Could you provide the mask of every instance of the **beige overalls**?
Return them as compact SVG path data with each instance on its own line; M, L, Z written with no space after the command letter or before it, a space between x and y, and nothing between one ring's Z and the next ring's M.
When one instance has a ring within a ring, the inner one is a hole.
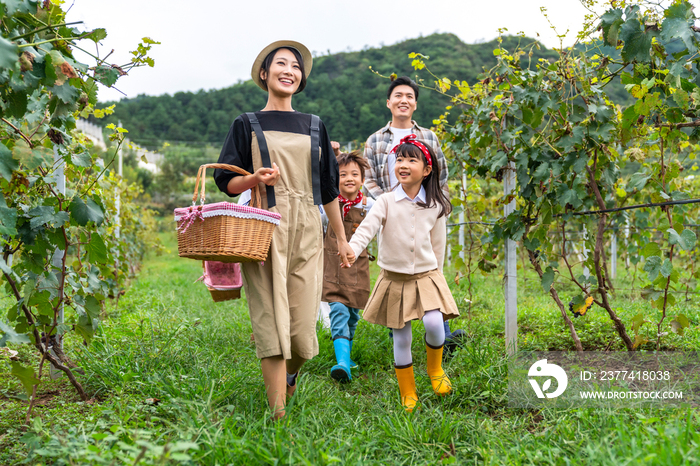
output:
M274 231L267 260L263 264L256 262L242 263L243 279L256 346L257 358L263 358L280 355L287 359L291 358L293 352L305 359L310 359L318 353L318 343L316 335L316 320L321 299L323 266L323 254L321 216L318 207L314 204L311 177L310 135L265 130L264 135L269 150L270 162L279 165L280 177L274 187L276 205L268 210L281 214L281 223ZM263 166L256 135L253 131L251 147L254 171ZM264 210L268 208L264 185L259 185Z

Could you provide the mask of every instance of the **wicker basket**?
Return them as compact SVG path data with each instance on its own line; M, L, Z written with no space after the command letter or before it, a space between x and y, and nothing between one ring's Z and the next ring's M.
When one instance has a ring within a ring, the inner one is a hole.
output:
M232 262L262 261L266 260L274 228L280 223L281 215L255 207L242 206L228 202L205 204L205 181L204 177L206 168L221 168L248 176L248 172L232 165L222 164L205 164L200 167L197 175L192 207L179 208L174 211L178 232L178 252L180 257L211 261ZM261 203L257 185L252 188L251 205L260 207ZM195 205L199 191L200 205ZM201 181L201 193L199 190Z

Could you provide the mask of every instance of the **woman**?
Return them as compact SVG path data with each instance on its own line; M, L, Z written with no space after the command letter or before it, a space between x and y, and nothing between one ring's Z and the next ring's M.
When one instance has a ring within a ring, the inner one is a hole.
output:
M295 112L292 107L292 97L303 90L312 65L312 57L305 45L292 41L277 41L264 48L254 62L251 74L255 83L268 93L267 104L260 112L239 115L233 123L223 146L219 162L238 166L253 174L244 176L223 170L215 170L214 177L220 190L234 197L258 184L264 208L282 214L281 224L274 231L267 260L263 263L251 262L242 264L243 279L255 341L257 355L260 359L269 404L276 419L285 416L286 397L294 394L299 369L305 361L319 353L315 325L321 297L323 261L321 217L317 205L323 204L335 231L343 232L337 239L343 266L349 266L348 258L354 256L346 240L338 203L338 167L325 126L314 116Z

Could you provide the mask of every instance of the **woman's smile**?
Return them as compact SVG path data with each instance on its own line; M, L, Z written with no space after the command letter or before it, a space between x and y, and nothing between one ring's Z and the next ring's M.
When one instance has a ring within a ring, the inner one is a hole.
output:
M291 78L280 78L279 82L280 81L283 84L288 85L292 85L294 84L294 80Z

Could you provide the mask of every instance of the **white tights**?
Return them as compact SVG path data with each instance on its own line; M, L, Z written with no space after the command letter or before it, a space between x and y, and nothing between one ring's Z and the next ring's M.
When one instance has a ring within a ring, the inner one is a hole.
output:
M411 323L407 322L405 326L401 329L393 329L394 355L395 366L404 366L412 363L411 345L412 339ZM444 344L445 338L445 334L443 320L443 314L438 310L432 310L425 313L423 320L425 330L426 340L429 345L434 347L438 347Z

